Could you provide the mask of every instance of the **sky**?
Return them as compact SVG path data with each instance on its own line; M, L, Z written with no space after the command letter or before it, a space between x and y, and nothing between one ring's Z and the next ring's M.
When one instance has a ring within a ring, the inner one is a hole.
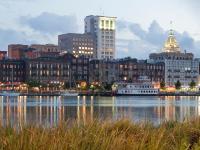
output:
M113 16L117 17L116 42L116 58L131 57L143 59L148 58L149 53L156 52L161 52L164 42L166 39L170 28L174 28L176 37L183 51L191 52L195 54L195 57L200 57L200 21L199 17L200 11L200 0L125 0L121 1L117 0L41 0L0 0L0 50L7 50L7 45L15 43L24 44L44 44L48 43L57 44L57 35L65 33L84 33L84 17L88 15L100 15ZM173 24L169 25L172 20Z

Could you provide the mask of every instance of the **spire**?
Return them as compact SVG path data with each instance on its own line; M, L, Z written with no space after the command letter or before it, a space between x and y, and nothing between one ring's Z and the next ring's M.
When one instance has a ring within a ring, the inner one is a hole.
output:
M173 21L171 19L170 24L170 28L173 29Z
M174 36L173 23L173 21L170 21L170 25L169 36Z

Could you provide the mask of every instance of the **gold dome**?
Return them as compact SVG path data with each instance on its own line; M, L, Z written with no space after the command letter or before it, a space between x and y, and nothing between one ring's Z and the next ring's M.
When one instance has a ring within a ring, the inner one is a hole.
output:
M180 52L180 48L178 42L177 43L176 39L174 35L174 31L171 29L169 33L168 39L167 40L164 45L164 52Z

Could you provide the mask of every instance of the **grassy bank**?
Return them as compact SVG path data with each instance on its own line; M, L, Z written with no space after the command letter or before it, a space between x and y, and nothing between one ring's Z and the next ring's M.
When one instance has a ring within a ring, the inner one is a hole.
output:
M169 150L172 149L200 149L200 120L196 120L189 123L182 123L171 122L165 123L158 127L155 127L150 124L134 124L126 120L123 120L112 123L110 122L90 122L85 125L77 125L76 123L68 125L66 124L62 124L55 128L29 127L22 127L21 129L17 129L8 127L0 127L0 149L4 149L17 150L22 149L26 150L31 149L59 149L90 150L105 150L138 149L160 150L165 149Z

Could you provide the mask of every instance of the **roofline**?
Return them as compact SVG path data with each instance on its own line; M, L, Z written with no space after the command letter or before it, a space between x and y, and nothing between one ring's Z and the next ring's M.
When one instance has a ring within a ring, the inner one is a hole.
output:
M84 18L89 17L102 17L115 18L116 20L117 17L108 16L98 15L89 15Z

